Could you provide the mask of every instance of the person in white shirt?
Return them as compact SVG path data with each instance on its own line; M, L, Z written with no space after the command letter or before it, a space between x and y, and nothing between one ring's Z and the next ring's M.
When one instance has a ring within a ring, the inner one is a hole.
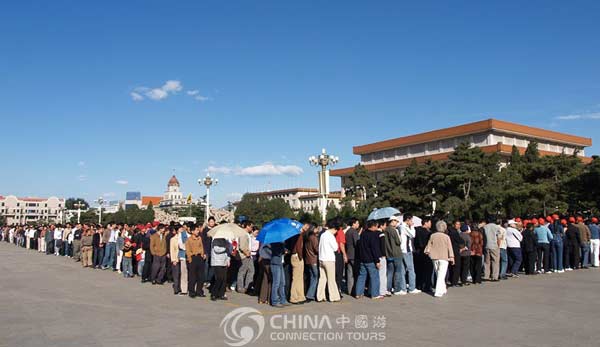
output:
M408 293L413 294L421 293L420 289L416 289L416 276L414 268L413 253L413 241L415 237L416 231L413 224L413 216L410 214L403 214L403 222L400 226L401 245L403 261L402 264L405 270L401 273L408 273ZM404 277L401 280L401 288L406 288L406 285Z
M336 283L335 260L335 253L338 249L338 245L335 236L334 236L338 229L340 229L332 225L327 225L328 229L322 233L319 243L319 272L320 272L317 290L317 302L324 301L326 298L325 290L326 286L329 293L329 301L334 302L340 301L339 291Z
M57 227L54 231L54 252L55 256L59 256L60 250L62 243L62 235L63 231L61 227Z
M509 220L507 224L509 225L506 229L506 243L509 263L507 277L518 277L518 271L522 261L521 240L522 242L523 237L520 231L516 227L517 224L515 220Z

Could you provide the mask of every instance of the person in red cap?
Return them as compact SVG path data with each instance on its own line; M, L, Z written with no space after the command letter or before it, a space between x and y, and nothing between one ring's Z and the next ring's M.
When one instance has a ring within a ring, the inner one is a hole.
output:
M553 237L552 241L550 243L551 265L551 271L559 273L563 273L564 271L563 259L564 241L564 230L563 226L559 220L558 215L554 214L551 219L553 220L549 222L548 227L552 233Z
M591 233L587 225L584 224L584 220L582 216L578 216L576 225L579 231L580 241L581 241L580 245L581 257L581 268L586 269L590 268L589 267L590 243Z
M536 249L536 236L534 232L534 225L528 220L524 220L525 229L523 232L523 240L521 245L523 253L523 261L525 269L525 273L528 275L535 275Z
M579 231L576 225L576 219L571 216L568 220L567 230L565 234L565 271L571 271L578 267L580 256L580 238Z
M537 225L534 231L536 235L537 241L537 272L541 274L549 273L550 243L554 237L546 225L546 220L543 218L539 218L537 221Z

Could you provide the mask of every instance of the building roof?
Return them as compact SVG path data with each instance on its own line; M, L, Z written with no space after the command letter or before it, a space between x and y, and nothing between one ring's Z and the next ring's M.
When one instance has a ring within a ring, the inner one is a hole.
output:
M424 163L429 160L435 161L440 160L447 160L453 151L450 152L447 152L411 158L387 161L374 164L370 164L364 165L367 170L371 172L375 172L398 169L408 167L414 159L419 164ZM512 146L499 143L495 145L479 147L483 152L488 153L498 152L502 155L510 155L512 152ZM335 169L330 171L330 176L350 176L354 171L354 167L349 167L347 168ZM539 150L540 155L545 156L549 155L553 156L560 155L559 153L541 150ZM584 163L588 163L592 161L592 158L586 157L579 157ZM517 147L520 153L524 155L526 148L524 147Z
M498 130L507 133L546 140L550 140L561 143L584 147L591 146L593 141L589 138L581 137L543 129L513 123L494 119L489 119L481 121L442 129L407 136L353 147L353 153L358 155L365 154L416 144L460 136L473 134L491 130Z
M322 198L320 194L310 194L308 195L300 196L299 199L302 200L318 198ZM341 196L341 192L331 192L328 196L327 194L327 198L334 199L339 199L343 196Z
M269 195L288 194L301 192L312 193L317 193L319 189L313 188L292 188L288 189L279 190L260 192L250 193L248 194L259 195Z
M168 182L168 186L174 186L172 185L180 186L180 184L178 180L175 175L173 175Z
M41 202L49 200L49 199L53 197L46 198L30 197L15 197L16 199L20 201L31 202ZM5 200L6 198L10 196L1 196L0 194L0 200ZM60 201L64 201L64 198L56 198Z
M162 200L162 197L158 196L159 197L153 196L143 196L142 199L142 206L148 206L151 202L153 206L157 206L159 205L161 200Z

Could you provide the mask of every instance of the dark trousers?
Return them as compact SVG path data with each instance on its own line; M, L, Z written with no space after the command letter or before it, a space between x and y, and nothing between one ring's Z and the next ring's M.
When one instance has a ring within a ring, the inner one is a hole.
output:
M173 285L174 293L177 294L181 292L180 271L180 262L175 263L174 265L171 261L170 263L171 271L173 279Z
M459 252L454 253L457 255L454 259L454 263L450 268L451 275L450 278L451 285L454 286L458 285L459 279L460 279L461 269L461 257L459 256Z
M270 260L263 259L259 263L259 274L257 280L257 284L260 286L257 291L259 296L259 302L266 303L270 302L270 298L272 279L271 271L270 266Z
M526 274L534 274L535 272L536 254L535 250L530 252L526 252L525 255L526 260L525 269Z
M94 267L99 266L102 264L104 252L104 248L102 247L93 247L93 265Z
M191 262L187 263L188 275L188 295L192 297L199 295L204 295L203 286L204 282L205 262L200 255L192 256Z
M482 283L482 256L473 255L472 257L471 255L471 270L472 282L474 283L478 283L478 284Z
M514 275L518 274L519 269L521 265L522 259L522 253L521 248L507 248L509 261L509 266L508 268L510 273Z
M580 247L577 245L575 245L570 244L565 247L565 255L564 253L565 261L565 267L568 268L577 268L580 260L580 254L579 256Z
M152 262L153 258L150 252L150 250L145 250L144 264L143 267L141 276L143 281L149 280L151 276Z
M227 276L227 267L223 266L213 266L214 270L214 277L215 275L214 281L210 288L211 293L211 297L216 298L220 298L224 297L225 293Z
M470 256L460 256L461 268L460 274L461 282L463 285L467 283L468 276L470 269Z
M162 282L165 274L165 272L166 256L162 255L164 256L153 256L152 265L152 272L151 277L152 281Z
M545 243L541 243L537 245L537 267L538 271L539 271L543 269L545 271L549 271L549 259L550 249L549 244Z
M335 255L335 277L337 286L340 293L340 295L342 291L342 287L344 268L344 263L343 254L340 252L336 252Z
M431 280L433 272L433 264L430 258L426 255L420 251L414 251L413 254L414 263L416 278L416 288L417 288L425 292L431 291L432 285Z

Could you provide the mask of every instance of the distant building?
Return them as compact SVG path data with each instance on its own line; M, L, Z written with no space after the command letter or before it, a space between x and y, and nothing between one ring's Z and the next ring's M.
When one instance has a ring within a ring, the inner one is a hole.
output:
M159 207L160 203L163 198L164 197L156 196L142 196L142 209L146 209L151 202L153 207L154 208Z
M247 193L252 195L265 197L270 200L279 198L284 200L293 210L302 210L308 212L312 212L316 206L319 209L322 198L317 188L292 188L290 189L279 190L251 193ZM340 208L340 201L342 197L341 192L331 192L327 197L327 205L333 203L336 207Z
M194 202L189 200L182 195L184 194L180 191L180 184L178 180L174 174L168 182L167 190L164 194L162 199L158 205L162 208L176 208L187 207Z
M65 199L55 197L45 198L41 198L27 197L19 198L10 194L9 196L0 196L0 215L4 216L7 224L25 224L31 222L36 222L41 221L51 223L63 223L65 220Z
M389 174L400 173L414 160L418 163L423 163L429 160L447 160L449 156L459 144L466 142L472 146L479 147L486 153L498 152L507 164L514 144L523 155L529 143L534 141L538 143L538 149L541 155L558 155L562 153L569 155L576 153L584 162L588 162L592 159L585 156L584 148L592 145L592 139L493 119L481 121L383 141L353 147L353 153L360 156L360 162L374 178L379 179ZM353 173L354 167L330 170L331 176L340 176L344 187L348 176Z
M141 192L127 192L125 201L124 206L125 204L125 209L131 208L132 206L136 206L140 209L142 207L142 203Z
M104 213L116 213L120 209L123 204L121 202L114 200L116 201L109 201L105 204L102 206L103 212Z

